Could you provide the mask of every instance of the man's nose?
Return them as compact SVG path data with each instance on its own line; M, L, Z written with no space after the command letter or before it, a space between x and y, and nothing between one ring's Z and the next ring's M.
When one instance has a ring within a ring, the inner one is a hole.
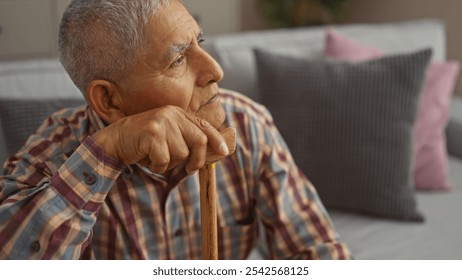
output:
M197 86L203 87L213 83L218 83L223 79L224 75L223 69L221 67L215 59L203 49L199 49L198 58L196 62L199 70L198 69Z

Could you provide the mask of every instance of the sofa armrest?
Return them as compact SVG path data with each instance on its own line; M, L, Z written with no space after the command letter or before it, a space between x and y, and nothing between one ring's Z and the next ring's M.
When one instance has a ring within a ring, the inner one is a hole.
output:
M462 121L455 119L451 119L448 125L446 130L447 144L448 153L453 156L454 156L458 157L462 159Z
M450 119L448 125L446 129L447 145L448 153L453 156L458 156L456 157L462 158L462 98L458 96L454 96L451 101L451 114Z
M1 121L0 119L0 171L2 167L4 162L7 158L8 156L8 152L6 146L6 142L4 138L2 126Z

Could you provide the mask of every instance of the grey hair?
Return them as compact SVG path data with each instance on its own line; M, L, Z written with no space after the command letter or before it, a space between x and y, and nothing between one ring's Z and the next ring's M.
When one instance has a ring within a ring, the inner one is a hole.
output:
M138 58L143 54L147 47L146 32L148 23L155 14L160 5L167 5L171 0L72 0L63 15L60 26L59 35L59 49L61 62L73 81L84 95L88 86L92 80L101 79L115 82L119 81L130 72Z

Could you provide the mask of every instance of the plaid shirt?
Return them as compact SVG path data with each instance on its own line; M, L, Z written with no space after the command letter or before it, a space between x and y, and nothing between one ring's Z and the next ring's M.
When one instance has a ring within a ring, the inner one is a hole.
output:
M127 166L105 155L90 136L105 125L88 106L59 111L47 119L29 139L24 148L6 162L0 180L0 259L201 259L200 203L198 175L187 176L184 170L179 170L168 180L137 165ZM259 224L263 225L265 237L270 258L279 259L297 258L308 259L347 259L351 257L347 247L339 242L330 220L314 188L296 166L268 111L263 107L242 96L229 91L222 91L221 97L227 116L227 125L237 129L237 149L233 155L217 163L218 229L219 259L246 259L256 244L259 234Z

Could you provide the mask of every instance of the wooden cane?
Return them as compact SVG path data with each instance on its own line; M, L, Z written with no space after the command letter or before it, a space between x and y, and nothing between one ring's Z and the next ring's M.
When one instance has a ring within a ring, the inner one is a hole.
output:
M199 170L200 190L201 227L202 235L202 258L206 260L218 260L218 246L217 223L216 184L215 163L207 164Z
M216 178L215 167L216 166L215 162L223 158L223 156L216 155L208 152L205 166L199 170L200 192L201 225L202 241L202 258L205 260L218 260L218 237L217 214ZM236 142L235 137L235 130L231 128L223 130L222 135L225 139L230 152L229 155L235 151Z

